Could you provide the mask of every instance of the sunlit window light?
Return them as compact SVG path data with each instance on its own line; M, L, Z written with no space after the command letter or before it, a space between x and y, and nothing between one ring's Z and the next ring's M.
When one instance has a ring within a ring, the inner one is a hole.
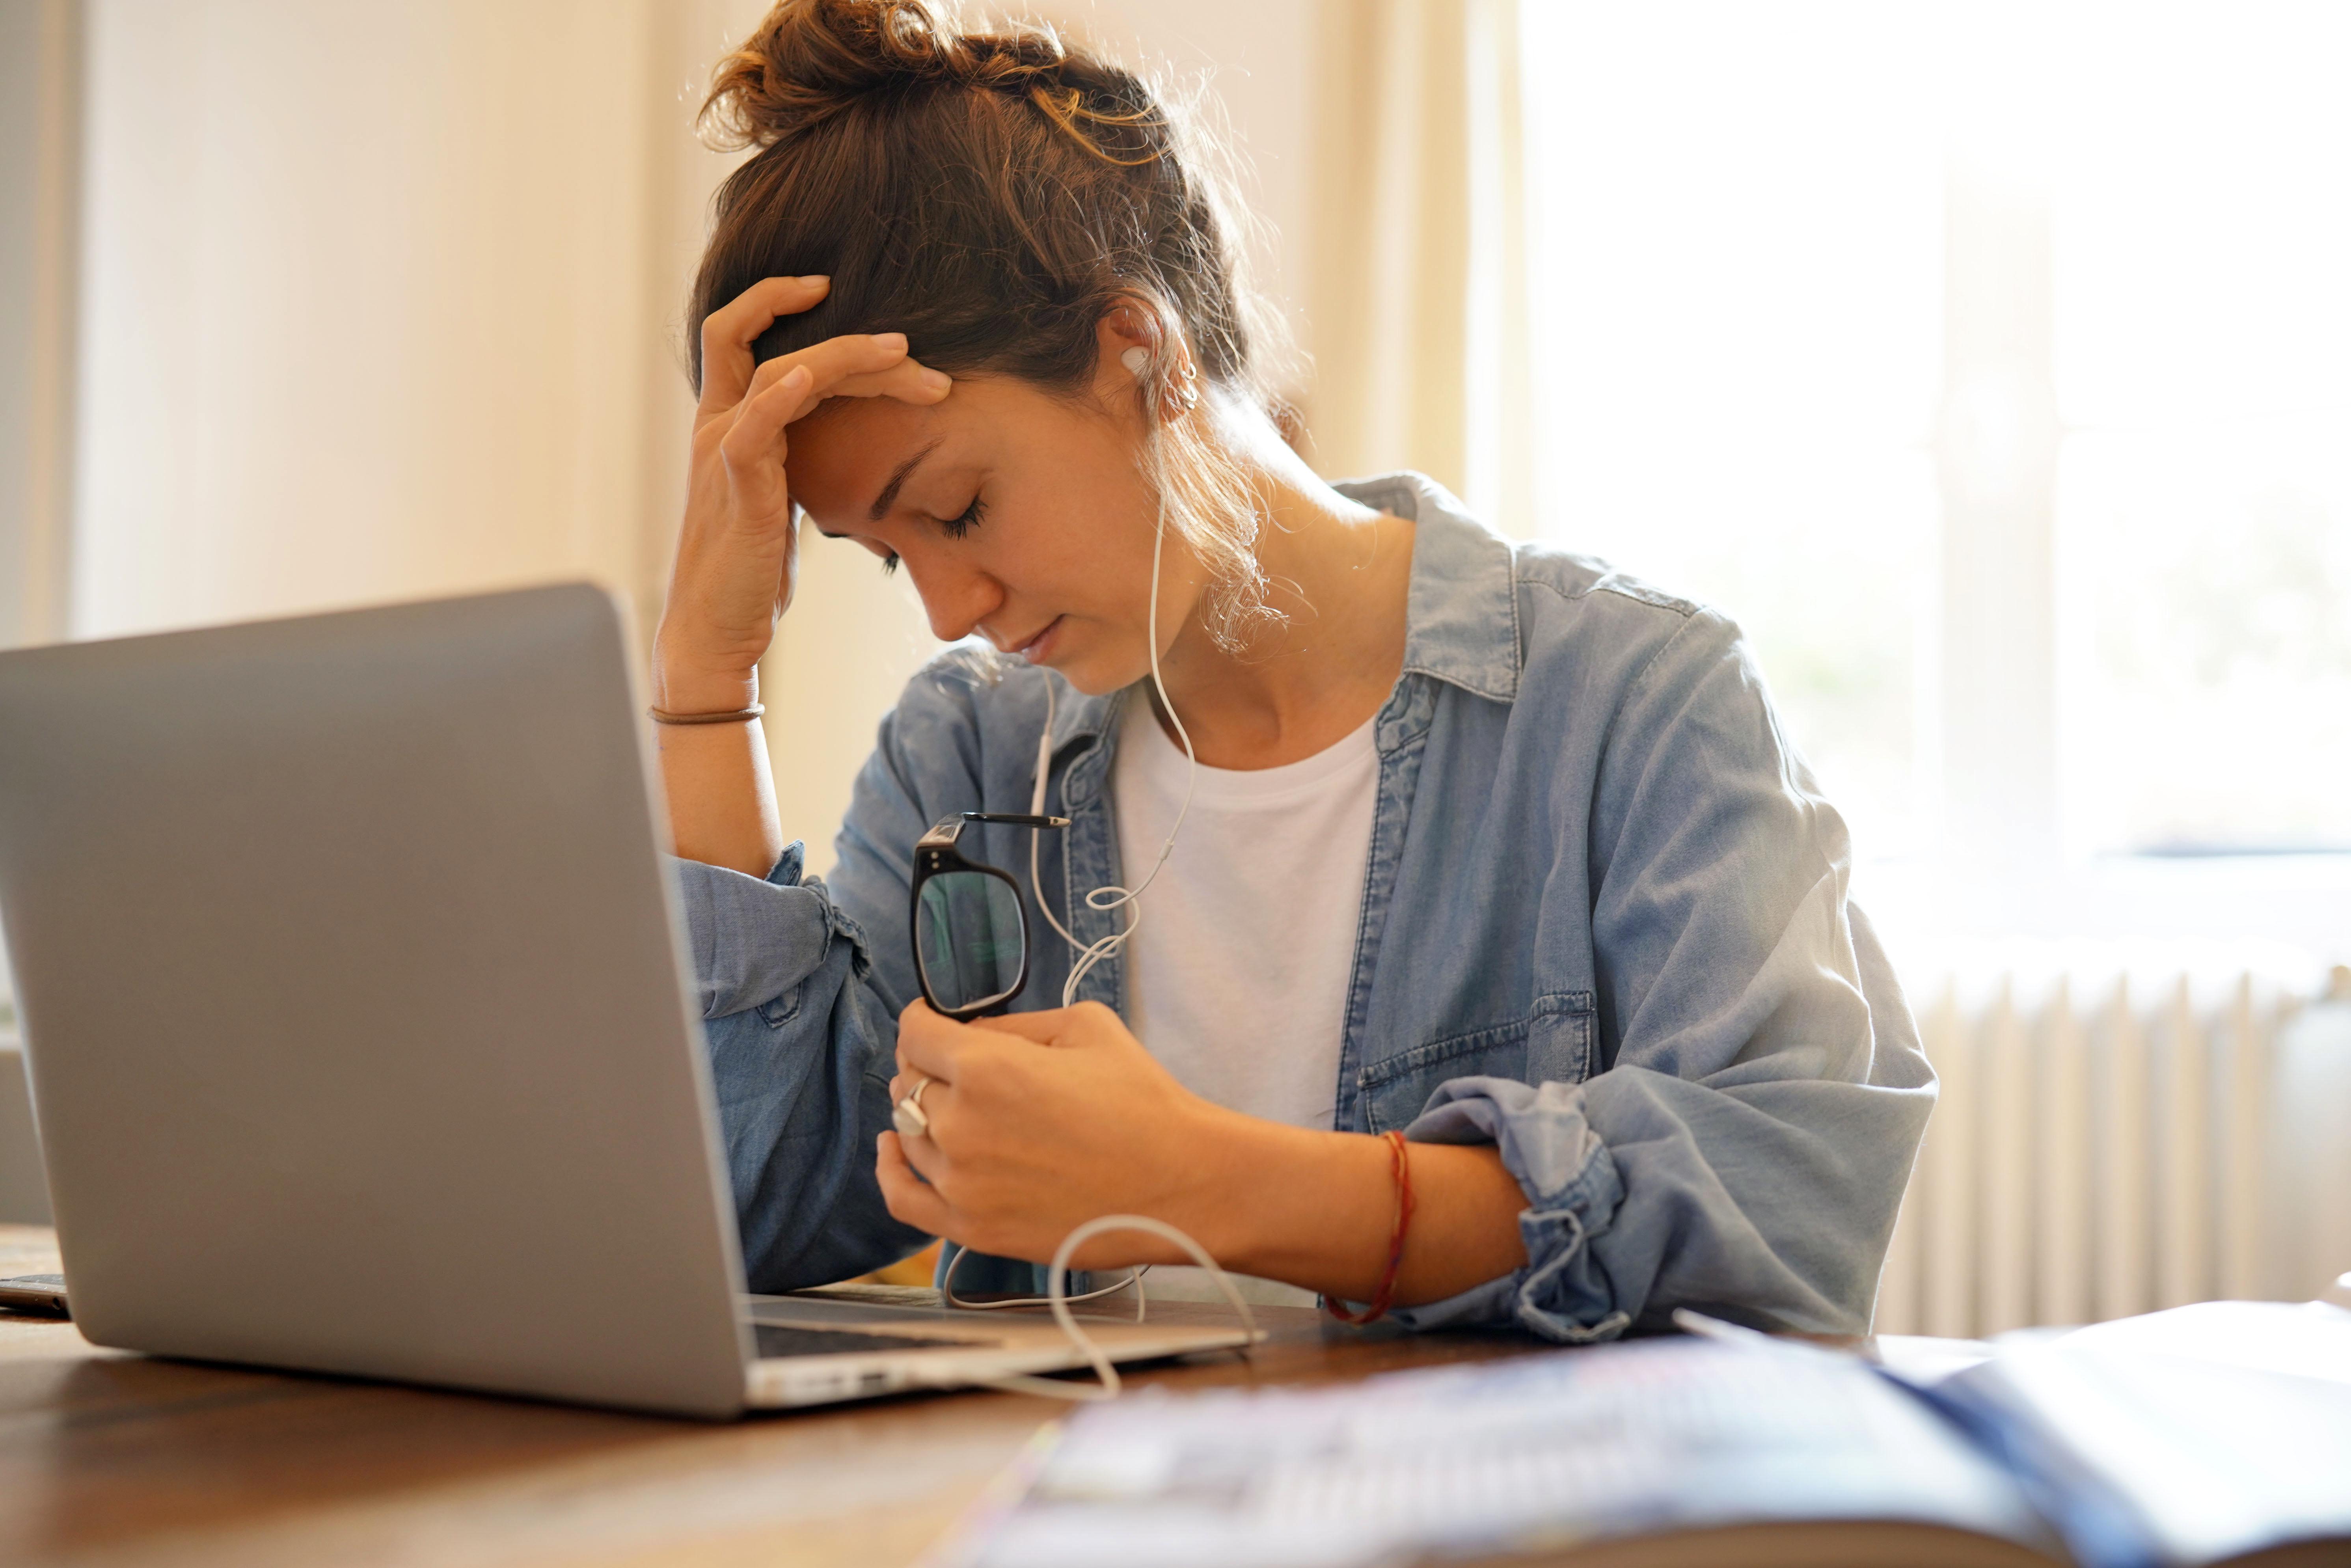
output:
M2351 849L2351 289L2350 10L2319 4L2189 7L1570 4L1525 6L1535 258L1531 275L1547 536L1726 610L1748 628L1793 736L1853 823L1861 856L2103 857Z

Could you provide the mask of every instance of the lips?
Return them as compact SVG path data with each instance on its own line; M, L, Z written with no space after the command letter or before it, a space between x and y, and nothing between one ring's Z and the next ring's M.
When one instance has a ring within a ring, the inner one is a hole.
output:
M1022 643L1009 647L1006 651L1035 664L1041 662L1052 636L1061 624L1062 618L1058 616Z

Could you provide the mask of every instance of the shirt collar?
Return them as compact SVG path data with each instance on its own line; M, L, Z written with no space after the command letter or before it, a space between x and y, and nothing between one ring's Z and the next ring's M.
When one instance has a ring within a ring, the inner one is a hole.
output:
M1514 701L1520 680L1520 647L1512 545L1469 516L1463 503L1432 479L1409 470L1334 484L1333 488L1351 499L1415 523L1414 552L1408 592L1405 672L1425 674L1498 702ZM1120 694L1087 697L1056 679L1058 687L1052 745L1056 752L1073 740L1099 737L1115 722Z
M1471 517L1463 503L1433 479L1406 471L1334 484L1341 495L1415 523L1414 555L1408 593L1405 671L1422 673L1496 701L1513 702L1520 684L1520 644L1513 549L1510 542Z

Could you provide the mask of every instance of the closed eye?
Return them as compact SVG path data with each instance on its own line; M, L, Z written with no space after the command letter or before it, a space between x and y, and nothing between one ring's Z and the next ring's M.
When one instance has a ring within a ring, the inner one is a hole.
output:
M949 539L959 539L984 520L987 507L982 498L976 495L962 513L952 518L939 519L939 527ZM892 550L882 557L882 569L885 574L894 574L900 565L900 556Z
M986 505L976 494L973 499L961 514L953 518L942 520L940 525L946 537L952 539L959 539L983 520L986 513Z

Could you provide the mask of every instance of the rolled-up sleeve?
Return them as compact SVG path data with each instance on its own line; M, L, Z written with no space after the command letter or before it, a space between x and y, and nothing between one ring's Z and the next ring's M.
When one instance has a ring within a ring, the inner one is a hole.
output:
M1630 1325L1590 1243L1609 1227L1625 1197L1613 1159L1584 1117L1580 1091L1557 1082L1533 1086L1503 1078L1476 1077L1452 1081L1440 1088L1428 1108L1405 1129L1407 1140L1426 1143L1493 1144L1530 1202L1520 1217L1520 1235L1530 1260L1527 1268L1440 1302L1399 1311L1393 1315L1413 1328L1517 1321L1549 1338L1573 1344L1611 1337Z
M1413 1327L1511 1320L1557 1341L1584 1342L1664 1322L1680 1305L1761 1326L1824 1333L1866 1333L1886 1243L1934 1096L1934 1079L1882 948L1846 892L1851 853L1845 829L1781 733L1750 659L1729 623L1701 611L1657 653L1614 716L1589 828L1602 1070L1580 1084L1469 1077L1441 1084L1406 1134L1416 1142L1492 1143L1528 1199L1520 1219L1527 1266L1461 1295L1396 1314Z
M790 844L764 881L726 869L688 860L676 862L701 1012L705 1020L737 1013L785 995L818 971L836 938L855 943L860 934L832 905L818 883L803 886L804 846Z
M894 1051L895 1015L871 987L859 931L832 904L821 883L800 876L800 847L796 843L765 881L693 862L678 862L678 873L748 1283L755 1291L779 1291L849 1278L918 1249L927 1239L889 1217L872 1170L872 1145L891 1114L886 1087Z

